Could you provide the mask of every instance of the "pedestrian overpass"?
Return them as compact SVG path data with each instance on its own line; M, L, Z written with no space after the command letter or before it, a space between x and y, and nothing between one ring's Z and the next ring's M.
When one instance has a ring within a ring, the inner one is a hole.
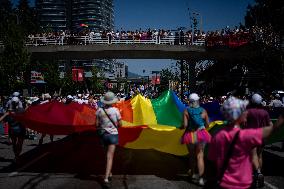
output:
M192 42L187 39L184 40L184 44L179 43L179 38L172 37L141 40L102 39L91 39L87 36L81 36L79 37L67 38L63 40L55 38L34 37L34 38L27 40L26 46L32 57L39 60L42 59L63 59L67 60L90 59L159 59L192 60L196 61L203 60L228 59L240 59L253 56L258 56L257 52L252 47L240 48L230 48L226 47L218 48L213 47L207 48L204 40L197 40ZM2 45L2 49L0 46L0 53L3 49Z
M169 45L141 44L110 44L112 45L104 44L92 44L90 45L67 45L61 46L57 45L51 46L27 46L28 50L34 58L39 59L68 59L72 60L79 59L157 59L194 60L198 60L235 59L240 59L245 58L249 56L258 56L258 54L253 48L229 49L208 49L204 46L191 46Z

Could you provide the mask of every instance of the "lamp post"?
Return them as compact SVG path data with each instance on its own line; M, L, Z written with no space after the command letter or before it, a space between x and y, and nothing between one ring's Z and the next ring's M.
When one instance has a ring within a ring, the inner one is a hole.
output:
M199 13L194 12L191 14L189 10L189 7L188 9L189 15L191 28L192 30L192 36L191 40L193 45L194 39L194 34L197 28L196 28L198 24L197 16L198 18L198 15L200 20L199 22L200 26L199 28L201 33L202 31L202 15Z

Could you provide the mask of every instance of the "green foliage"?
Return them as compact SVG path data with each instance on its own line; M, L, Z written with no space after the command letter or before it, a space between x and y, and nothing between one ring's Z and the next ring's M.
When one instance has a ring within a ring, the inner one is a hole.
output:
M169 81L176 81L178 78L175 72L171 70L168 68L164 69L163 68L160 74L160 78L161 82L160 87L159 86L160 91L164 91L169 89Z
M251 5L250 4L247 8L247 12L245 18L245 23L247 27L258 26L266 26L271 25L274 29L274 31L283 31L284 9L284 1L270 0L255 0L255 4L253 6Z
M12 9L12 5L11 1L7 0L0 0L0 38L1 40L4 36L5 32L7 28L7 24L9 23L9 18L11 17Z
M27 65L29 64L30 56L27 50L24 46L24 38L22 34L22 28L18 25L12 20L6 26L5 30L5 34L3 37L4 50L0 57L0 74L1 76L0 85L5 87L6 91L10 92L14 90L23 88L28 83L24 79L28 73L27 72Z
M17 20L18 24L20 24L23 29L23 32L27 35L38 31L39 30L38 23L37 19L36 12L35 8L31 8L29 5L28 0L20 0L18 5L17 8L16 10L15 8L15 12L17 15Z
M96 67L93 67L92 71L92 75L93 75L91 79L89 79L90 85L89 84L90 90L94 91L92 92L94 93L103 93L104 89L103 81L103 77L98 77L98 75L101 75L99 71ZM85 82L88 82L88 78L87 81Z

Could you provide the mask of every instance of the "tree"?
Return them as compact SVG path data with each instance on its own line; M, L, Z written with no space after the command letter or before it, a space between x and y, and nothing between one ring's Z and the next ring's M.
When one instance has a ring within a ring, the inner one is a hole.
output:
M276 32L283 32L284 8L284 1L266 0L255 0L255 5L250 5L247 7L247 11L245 17L245 24L247 27L258 26L266 26L271 25Z
M1 40L4 36L6 28L7 30L7 26L9 22L10 21L8 21L11 15L12 11L12 4L10 0L0 0L0 38Z
M31 8L29 5L29 4L28 0L20 0L18 5L16 10L15 11L18 17L17 18L19 23L22 27L23 28L23 32L27 35L35 32L39 30L37 20L36 12L35 8Z
M177 70L173 70L168 68L164 69L163 68L161 72L160 73L160 77L161 83L159 89L160 91L164 91L169 89L169 82L178 82L180 81L179 76L179 72Z
M12 91L17 89L21 89L26 86L26 82L24 78L27 76L27 69L26 69L30 59L30 55L27 50L24 46L24 38L22 34L23 33L21 27L12 20L10 20L5 29L5 34L3 37L4 50L0 57L0 72L1 78L0 85L6 89L8 93Z
M91 79L89 79L89 80L90 86L89 84L91 91L92 89L93 93L102 93L104 92L103 77L98 77L101 75L102 75L98 69L94 66L92 70L92 75L93 75Z

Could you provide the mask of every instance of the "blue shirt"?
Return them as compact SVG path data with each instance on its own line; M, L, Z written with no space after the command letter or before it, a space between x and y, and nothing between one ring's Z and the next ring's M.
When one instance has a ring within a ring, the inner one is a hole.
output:
M202 114L204 110L202 107L194 108L191 107L187 108L187 109L189 116L188 125L187 130L195 130L205 128L205 121L202 117Z

